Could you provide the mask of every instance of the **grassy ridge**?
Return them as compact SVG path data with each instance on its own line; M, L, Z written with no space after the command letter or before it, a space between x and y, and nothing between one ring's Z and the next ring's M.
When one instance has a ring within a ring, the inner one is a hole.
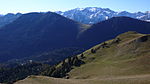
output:
M120 76L131 75L144 74L148 74L150 73L149 69L150 69L149 63L150 64L149 60L150 56L150 44L149 46L150 40L150 36L133 32L128 32L118 36L117 39L118 37L121 41L118 43L113 42L115 39L104 42L107 44L108 48L100 48L100 47L103 43L92 48L96 50L96 53L91 53L91 49L88 50L83 53L85 57L85 59L82 59L85 61L85 65L82 66L78 68L73 69L70 73L70 77L73 78L85 78L85 79L89 78L93 78L98 77L100 78L112 76ZM142 38L146 36L147 36L148 40L142 42Z

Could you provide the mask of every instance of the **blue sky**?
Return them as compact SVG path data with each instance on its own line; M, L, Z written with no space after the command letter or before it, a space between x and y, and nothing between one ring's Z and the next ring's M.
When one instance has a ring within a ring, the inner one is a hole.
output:
M0 0L0 14L13 13L22 12L20 13L37 12L56 11L63 11L75 8L93 7L96 7L109 8L116 11L123 11L125 10L131 12L144 11L142 12L149 11L150 11L150 0Z

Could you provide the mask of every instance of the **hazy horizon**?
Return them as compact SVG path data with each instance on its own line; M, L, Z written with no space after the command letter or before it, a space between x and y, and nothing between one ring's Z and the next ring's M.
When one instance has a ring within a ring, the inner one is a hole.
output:
M121 11L135 12L141 11L142 12L150 11L149 5L150 1L148 0L124 0L126 1L118 0L112 0L114 1L107 0L101 1L103 0L77 0L73 1L69 0L64 0L62 1L58 0L52 1L54 0L15 0L11 1L7 0L2 0L0 4L0 14L14 13L18 13L18 12L22 13L37 12L42 12L53 11L51 12L58 11L65 11L70 10L76 8L94 7L108 8L112 10L120 12Z

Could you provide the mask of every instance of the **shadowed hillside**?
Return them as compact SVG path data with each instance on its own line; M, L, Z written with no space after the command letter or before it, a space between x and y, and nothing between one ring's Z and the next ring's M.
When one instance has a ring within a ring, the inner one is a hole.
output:
M104 41L115 38L118 35L125 32L131 31L135 31L140 33L149 34L150 32L150 23L148 22L143 21L127 17L114 17L112 18L93 25L87 30L81 34L80 35L78 41L82 44L80 45L84 47L88 47L88 48L98 44Z
M22 58L26 57L40 54L44 52L51 51L55 49L70 47L76 47L75 45L76 41L76 38L79 32L82 28L80 28L80 23L73 21L57 14L50 12L46 13L31 13L25 14L20 17L16 20L10 24L0 29L0 52L0 62L6 61L11 59Z

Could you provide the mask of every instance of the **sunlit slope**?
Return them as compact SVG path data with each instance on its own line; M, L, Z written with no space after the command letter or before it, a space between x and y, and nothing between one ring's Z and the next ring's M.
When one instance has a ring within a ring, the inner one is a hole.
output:
M122 76L137 75L150 74L150 35L138 34L140 33L132 32L128 32L123 34L122 34L115 38L115 39L107 41L90 49L86 51L83 53L84 57L85 64L80 67L74 69L69 73L71 78L83 79L94 78L104 78L111 77ZM92 49L96 52L95 53L91 53L91 51Z

